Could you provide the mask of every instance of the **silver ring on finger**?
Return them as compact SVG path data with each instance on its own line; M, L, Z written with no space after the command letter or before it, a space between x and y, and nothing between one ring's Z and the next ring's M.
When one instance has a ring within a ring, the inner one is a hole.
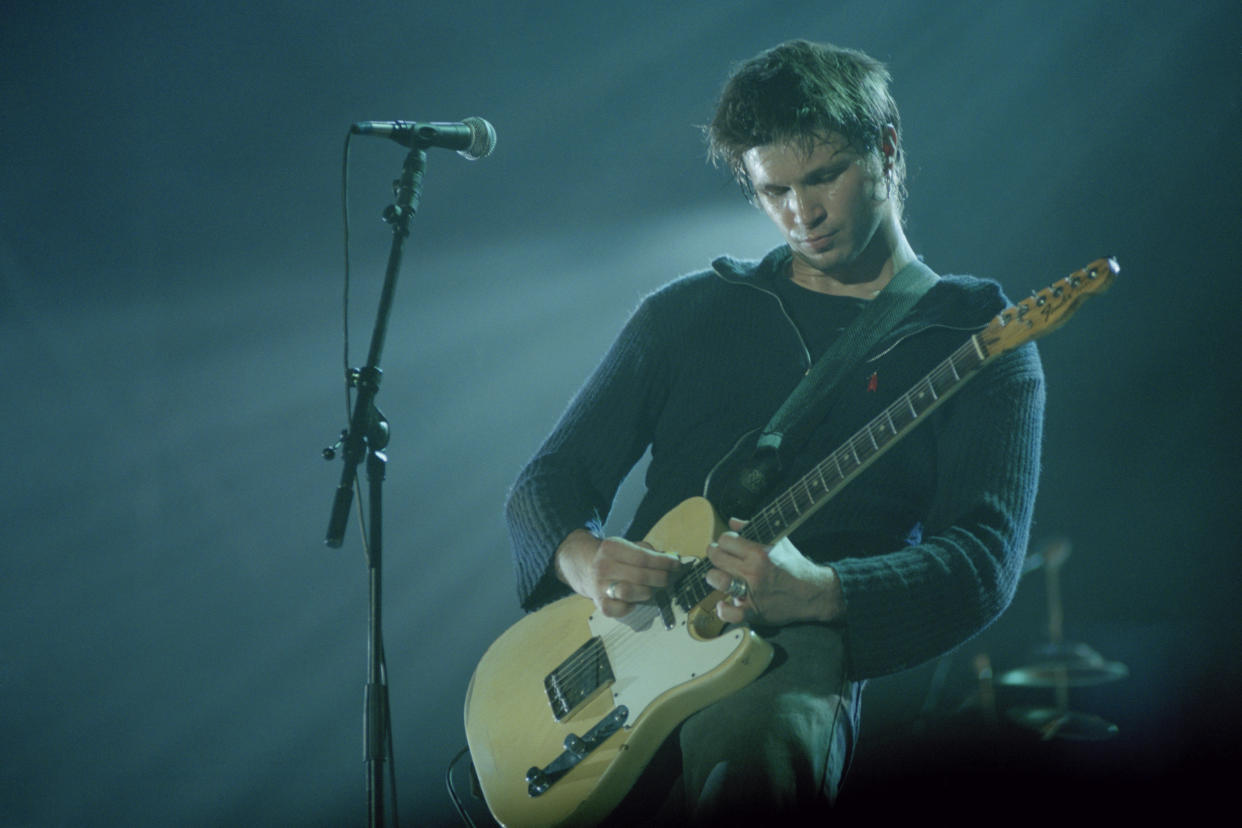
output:
M738 601L745 599L748 593L748 585L745 580L735 576L733 576L725 592Z
M616 589L618 585L618 581L613 580L608 586L605 591L606 597L613 600L618 600L616 592Z

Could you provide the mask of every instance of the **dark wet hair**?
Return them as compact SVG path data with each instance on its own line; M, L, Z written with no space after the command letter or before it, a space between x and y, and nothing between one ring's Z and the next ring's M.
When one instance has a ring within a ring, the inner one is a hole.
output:
M901 144L900 114L888 88L891 78L884 64L857 50L803 40L792 40L771 48L736 66L723 88L711 123L705 128L710 159L729 168L749 198L755 197L742 157L752 147L776 143L789 143L811 151L831 133L841 135L855 151L865 155L877 150L885 125L892 125L898 135L893 167L897 196L904 203L905 160Z

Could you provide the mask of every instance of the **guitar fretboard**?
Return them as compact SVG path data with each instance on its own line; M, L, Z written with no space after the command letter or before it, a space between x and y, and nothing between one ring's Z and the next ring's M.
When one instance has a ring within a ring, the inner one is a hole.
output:
M895 443L984 365L988 357L976 334L971 337L952 354L799 480L755 514L741 533L743 537L766 544L773 544L790 533L840 491L851 480Z

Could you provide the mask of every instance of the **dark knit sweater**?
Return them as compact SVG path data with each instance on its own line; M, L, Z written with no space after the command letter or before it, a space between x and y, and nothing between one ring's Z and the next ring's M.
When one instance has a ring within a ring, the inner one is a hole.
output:
M711 470L744 436L764 425L830 339L823 326L844 324L860 300L797 294L801 289L778 281L787 278L790 251L782 246L757 263L718 259L712 269L679 278L647 296L513 487L507 507L520 602L529 611L568 592L550 571L554 551L571 531L585 527L598 530L625 475L650 446L645 495L624 535L640 539L660 517L686 498L700 494ZM860 679L894 672L937 656L981 631L1006 608L1016 588L1026 547L1038 476L1044 397L1042 369L1034 346L1028 345L998 358L790 536L795 545L811 559L834 566L847 604L843 621L849 678ZM995 282L950 275L936 283L906 318L842 381L824 421L786 468L785 483L793 481L909 388L1007 304ZM796 327L815 317L824 320L808 337ZM791 298L805 301L795 314L785 307Z

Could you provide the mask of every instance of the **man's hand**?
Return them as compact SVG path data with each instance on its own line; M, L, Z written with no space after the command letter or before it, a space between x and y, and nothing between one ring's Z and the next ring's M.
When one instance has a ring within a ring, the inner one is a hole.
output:
M675 557L619 538L599 539L585 530L574 530L556 551L555 562L557 577L579 594L592 599L606 617L621 617L633 610L636 605L650 600L655 589L667 587L670 575L680 565Z
M741 598L728 598L717 603L717 615L728 623L756 622L779 625L802 621L833 621L844 615L844 602L839 579L831 567L817 564L806 558L787 540L768 546L744 539L737 533L747 524L735 518L730 520L730 531L724 533L708 548L708 556L715 568L705 578L714 589L727 590L735 577L746 583L746 595Z

